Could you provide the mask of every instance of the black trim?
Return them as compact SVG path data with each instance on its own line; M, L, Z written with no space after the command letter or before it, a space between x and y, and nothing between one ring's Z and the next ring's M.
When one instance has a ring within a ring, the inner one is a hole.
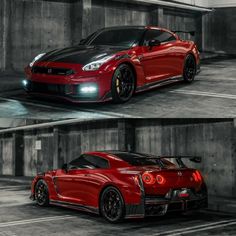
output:
M165 85L176 82L184 80L182 76L177 76L175 77L171 77L167 79L160 81L155 82L146 84L142 86L137 87L135 92L140 92L155 88L160 87L164 85Z
M38 74L53 75L68 76L76 73L71 69L65 68L43 67L45 66L34 66L33 68L32 66L31 72L34 74Z
M62 98L68 98L72 100L79 101L88 101L88 102L92 101L96 101L100 100L99 97L99 88L96 83L73 84L52 84L48 83L36 82L31 80L27 80L28 82L27 86L23 88L30 94L32 93L53 96L59 96ZM84 86L84 84L90 84L96 87L97 91L91 94L81 93L80 90L81 86Z
M86 206L79 204L71 203L62 201L54 200L50 200L50 204L53 205L54 205L70 208L83 211L89 212L97 214L99 214L99 209L94 207Z
M140 204L127 204L126 207L126 214L125 218L144 218L145 216L145 192L141 175L138 176L140 190L141 194L141 200Z

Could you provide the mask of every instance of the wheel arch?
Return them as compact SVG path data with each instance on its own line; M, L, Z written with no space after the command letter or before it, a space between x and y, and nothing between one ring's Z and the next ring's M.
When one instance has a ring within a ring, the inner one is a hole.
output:
M120 66L120 65L125 64L129 66L130 66L130 67L132 70L134 74L135 84L135 88L136 90L137 82L137 73L136 69L134 65L131 61L127 60L123 60L125 61L121 61L117 64L116 69Z
M35 197L35 188L37 184L40 180L43 180L47 185L49 195L50 197L50 191L47 181L45 180L45 176L43 175L39 175L41 176L37 176L37 177L34 181L31 187L31 191Z
M124 202L124 205L126 205L124 195L121 190L117 185L110 183L105 185L101 188L101 189L99 193L98 200L98 210L100 215L101 215L101 211L100 202L102 194L107 188L112 187L118 190L122 197Z
M195 66L195 71L196 69L197 63L197 59L193 52L192 51L188 51L190 52L187 52L185 56L182 70L184 71L185 63L188 56L190 55L194 58Z

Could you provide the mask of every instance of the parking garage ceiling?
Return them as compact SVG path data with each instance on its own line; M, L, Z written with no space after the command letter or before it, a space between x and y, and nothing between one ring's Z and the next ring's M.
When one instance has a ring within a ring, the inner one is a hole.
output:
M160 5L170 7L179 8L189 10L191 10L203 12L207 12L212 11L210 7L209 9L205 3L205 5L201 4L193 4L191 0L187 1L173 1L155 0L119 0L114 0L116 1L120 1L129 3L131 2L143 4Z

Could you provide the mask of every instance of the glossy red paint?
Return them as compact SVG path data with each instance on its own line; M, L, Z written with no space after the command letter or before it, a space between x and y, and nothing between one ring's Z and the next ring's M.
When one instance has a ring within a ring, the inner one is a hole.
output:
M184 191L179 193L192 195L192 200L201 202L204 201L205 206L207 203L207 191L202 175L201 181L197 181L193 178L193 174L200 173L194 169L188 168L180 168L174 165L170 162L164 169L157 165L135 166L123 160L117 154L107 151L102 152L89 152L82 155L99 157L104 160L109 164L107 168L96 168L92 169L88 168L78 169L71 168L67 169L58 169L39 174L34 179L31 188L31 197L35 200L35 185L41 178L45 181L48 187L50 203L56 205L60 205L90 211L95 213L99 213L99 205L102 192L109 186L115 187L122 194L126 208L126 218L137 217L143 217L149 213L146 208L152 204L156 206L160 204L172 204L172 200L182 204L186 204L180 199L174 199L179 194L174 191ZM129 210L129 205L137 209L133 212ZM180 197L188 197L183 195ZM197 208L203 207L199 205Z
M112 99L111 90L112 78L117 67L122 64L127 64L131 66L135 75L135 89L134 93L150 89L156 86L160 86L164 82L170 82L177 81L173 79L181 79L183 75L185 59L190 53L194 57L197 68L200 66L200 59L197 47L194 42L182 40L175 34L166 29L154 27L146 27L146 30L159 30L170 33L175 39L174 41L166 42L158 46L153 46L151 49L149 46L139 45L115 53L113 59L112 59L105 63L96 71L82 71L83 64L48 61L36 61L34 65L35 66L50 68L65 68L72 69L75 73L71 75L61 75L41 74L33 73L29 65L25 69L28 82L34 82L51 85L66 85L68 88L64 95L43 91L32 91L26 88L29 94L33 94L54 97L59 97L74 102L104 102ZM98 89L98 95L94 98L81 99L76 97L77 91L75 86L88 83L92 83L96 85Z

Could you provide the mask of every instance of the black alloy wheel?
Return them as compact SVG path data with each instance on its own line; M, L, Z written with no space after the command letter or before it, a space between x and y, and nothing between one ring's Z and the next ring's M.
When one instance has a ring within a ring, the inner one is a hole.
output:
M190 83L194 80L196 73L196 63L193 55L190 54L186 56L184 68L183 75L184 81Z
M125 207L123 198L119 190L113 187L107 187L103 192L100 199L100 211L104 218L110 222L112 223L116 223L121 221L122 220L123 220L125 213Z
M134 73L132 69L129 65L125 64L122 64L118 66L114 73L112 80L111 93L112 91L112 98L115 103L123 103L129 100L132 96L134 92L135 88L135 77Z
M35 190L35 197L36 203L40 206L48 206L49 204L49 194L47 185L45 181L41 179L36 183Z

